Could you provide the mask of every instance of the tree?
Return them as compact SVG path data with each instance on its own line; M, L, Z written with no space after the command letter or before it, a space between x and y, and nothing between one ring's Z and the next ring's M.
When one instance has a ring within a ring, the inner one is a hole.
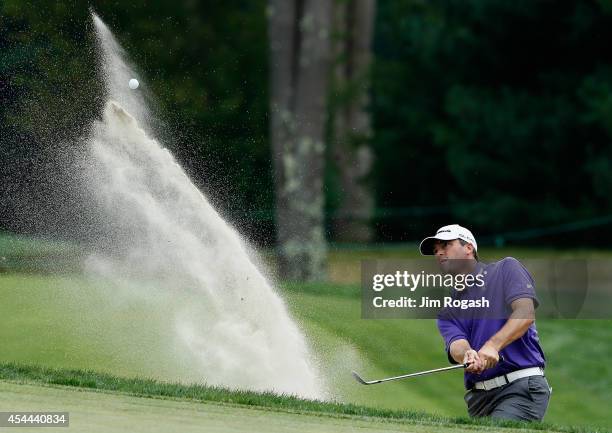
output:
M340 187L340 200L335 227L337 240L364 242L372 241L373 233L371 222L374 205L374 198L372 189L368 179L373 161L373 154L370 146L371 124L368 110L371 49L376 4L376 0L337 0L334 17L334 53L335 57L334 80L335 97L333 107L333 138L332 155L338 171Z
M612 10L602 2L582 1L575 2L482 0L435 0L426 2L392 0L378 3L378 14L372 104L377 205L396 209L402 217L386 220L380 231L381 239L416 239L432 228L453 221L470 225L473 231L492 239L501 233L587 221L612 213L612 201L603 192L612 189L612 178L609 174L612 158L612 54L607 43L612 37ZM559 236L545 236L533 229L534 243L600 245L608 244L598 229Z
M72 238L81 236L75 229L78 225L66 221L81 220L90 207L74 186L75 167L70 166L69 157L76 153L76 162L80 161L82 137L87 136L92 121L99 117L104 105L104 84L97 70L97 48L89 8L93 8L108 25L140 72L141 89L155 96L154 112L164 123L157 126L155 136L167 146L198 188L204 192L222 214L256 245L271 244L272 217L265 212L273 208L273 184L266 122L268 117L266 20L264 13L268 0L236 0L179 3L163 0L151 4L137 0L127 7L122 3L78 0L67 3L48 0L11 1L0 1L0 223L2 229Z
M276 197L275 210L280 273L283 278L294 280L318 280L325 278L326 247L324 229L324 202L323 185L324 163L324 137L330 64L330 33L332 10L332 0L270 0L268 9L270 58L270 84L271 106L270 121Z

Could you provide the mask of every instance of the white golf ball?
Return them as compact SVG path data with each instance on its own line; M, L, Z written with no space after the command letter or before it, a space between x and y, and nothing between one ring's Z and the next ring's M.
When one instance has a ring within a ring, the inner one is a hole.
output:
M137 89L139 85L139 81L137 79L133 78L131 79L130 79L128 84L130 89L133 89L131 90Z

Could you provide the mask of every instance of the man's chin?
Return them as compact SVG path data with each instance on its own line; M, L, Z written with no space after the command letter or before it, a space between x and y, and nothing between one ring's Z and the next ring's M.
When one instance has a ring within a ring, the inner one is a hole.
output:
M465 263L461 260L446 259L445 261L439 262L439 266L442 273L447 274L456 275L464 272Z
M438 263L441 271L445 274L452 273L452 268L453 268L452 264L450 260L446 260Z

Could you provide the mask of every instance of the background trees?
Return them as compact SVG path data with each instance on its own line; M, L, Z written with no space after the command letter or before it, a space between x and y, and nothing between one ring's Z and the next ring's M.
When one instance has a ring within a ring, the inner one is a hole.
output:
M357 242L371 242L374 238L374 230L372 223L375 201L371 172L374 156L371 146L371 124L369 107L370 95L370 78L372 58L371 50L376 12L376 0L371 0L336 1L334 20L334 52L335 56L332 93L330 152L336 170L339 194L337 211L334 220L334 238L340 241Z
M424 220L432 225L451 219L464 222L491 239L499 234L530 228L557 228L550 236L537 229L521 242L573 245L600 243L588 218L610 214L610 200L603 197L600 192L611 188L607 167L612 151L609 125L612 56L606 45L612 36L609 2L492 1L385 2L379 9L374 86L374 140L377 155L376 174L379 207L395 209L414 203L423 206L430 216ZM416 216L387 220L385 237L396 239L404 233L412 240L421 229L423 218ZM567 231L560 225L584 220L583 229Z
M270 56L271 119L270 128L275 177L275 218L281 275L290 279L310 280L325 278L324 189L325 155L330 154L337 170L339 183L339 206L335 229L338 238L353 241L369 241L374 238L370 220L374 205L373 194L367 182L373 158L370 146L370 115L367 109L369 97L370 50L375 12L374 0L332 1L271 0L268 7ZM330 74L334 78L330 87ZM326 137L326 125L330 131Z
M552 235L537 230L515 242L557 245L607 245L611 239L600 229L612 212L608 191L612 185L612 52L607 48L612 37L612 8L607 1L582 0L573 2L481 0L379 1L375 19L370 104L361 96L355 99L373 115L368 142L375 157L369 179L374 191L372 218L363 218L375 241L415 240L436 225L451 221L467 223L488 242L511 232L554 227ZM269 75L266 0L230 0L180 5L162 0L154 4L94 2L93 6L110 25L143 73L143 83L158 97L159 109L168 126L165 140L199 187L208 193L222 213L258 244L270 245L274 237L274 182L270 140ZM0 6L0 227L11 230L74 236L60 220L82 205L77 199L64 203L70 195L65 155L79 152L73 141L101 110L87 2L5 1ZM335 218L343 214L341 162L326 168L324 233L328 239L358 240L357 232L337 226ZM339 104L354 86L335 86L331 92L329 111L338 129L342 124ZM345 31L331 34L332 84L342 83L342 64L336 57ZM337 132L330 123L325 135L331 140ZM346 9L359 2L335 2ZM356 167L352 155L344 167ZM329 157L341 146L328 146Z
M309 280L325 278L326 242L324 232L324 200L323 187L325 147L324 133L326 124L328 84L330 69L330 39L332 20L332 2L328 0L271 0L268 8L270 55L271 121L270 126L274 171L276 200L275 210L280 273L286 278L296 280Z

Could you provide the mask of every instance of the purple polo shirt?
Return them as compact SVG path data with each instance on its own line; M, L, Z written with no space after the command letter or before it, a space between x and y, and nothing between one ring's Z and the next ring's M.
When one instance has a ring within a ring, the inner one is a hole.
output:
M486 314L487 318L482 318L484 313L474 309L462 310L452 307L444 308L438 315L438 328L445 342L447 353L450 363L457 364L450 356L449 349L452 342L459 339L466 339L474 350L478 351L492 336L502 328L512 311L510 305L515 300L521 298L532 298L536 307L540 304L536 296L532 277L523 265L517 260L511 257L507 257L499 261L488 264L478 262L474 274L482 273L484 280L484 287L469 286L461 292L453 291L453 298L464 299L479 299L483 296L491 302ZM471 389L475 382L485 380L517 370L530 367L545 367L545 357L539 342L538 334L534 323L528 329L524 335L500 351L504 359L494 367L486 370L481 374L465 373L464 380L466 389Z

